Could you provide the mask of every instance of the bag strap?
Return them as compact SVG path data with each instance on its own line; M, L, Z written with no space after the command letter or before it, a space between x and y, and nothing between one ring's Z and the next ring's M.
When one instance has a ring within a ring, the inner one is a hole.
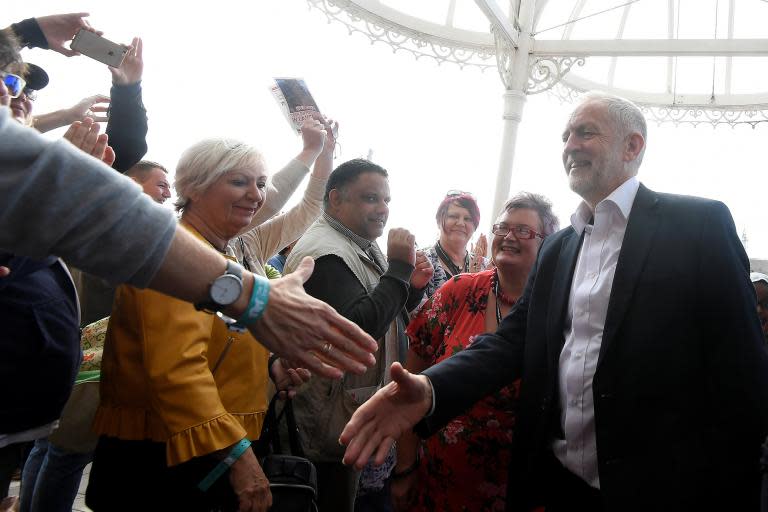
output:
M295 456L304 458L305 456L301 442L293 408L292 400L288 398L283 409L283 413L285 413L289 436L289 441L291 454Z
M271 453L278 454L282 454L279 429L280 420L285 416L289 437L289 454L300 457L304 457L304 451L299 436L298 428L295 417L291 398L286 399L282 410L278 416L276 410L276 406L279 399L276 393L271 400L265 416L260 437L254 445L254 451L258 457L263 457Z

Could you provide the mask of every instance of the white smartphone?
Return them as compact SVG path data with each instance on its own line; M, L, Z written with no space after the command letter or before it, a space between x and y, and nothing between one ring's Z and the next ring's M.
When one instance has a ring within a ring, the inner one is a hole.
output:
M75 36L71 44L71 49L105 64L116 68L120 67L127 52L128 48L113 42L94 33L85 29L81 29Z

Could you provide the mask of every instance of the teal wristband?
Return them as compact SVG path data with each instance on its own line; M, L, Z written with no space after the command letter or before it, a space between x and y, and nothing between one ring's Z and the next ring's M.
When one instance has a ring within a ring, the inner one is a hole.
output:
M236 444L228 455L198 484L198 488L205 493L234 463L251 446L251 442L247 439L243 439Z
M236 323L237 327L246 327L259 319L262 315L267 306L269 297L270 285L270 281L265 277L258 275L254 275L254 279L253 288L249 303L245 311Z

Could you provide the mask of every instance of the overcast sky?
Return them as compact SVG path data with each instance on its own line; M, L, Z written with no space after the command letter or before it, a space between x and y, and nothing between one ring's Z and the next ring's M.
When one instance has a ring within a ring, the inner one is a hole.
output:
M291 130L268 91L273 76L303 76L322 111L341 122L340 161L372 153L374 160L389 170L392 198L389 225L411 228L421 245L431 244L438 235L433 213L447 189L471 190L480 202L483 230L488 231L494 215L490 212L501 144L503 87L496 70L463 69L395 52L384 44L373 45L361 34L350 35L344 25L330 22L303 0L276 0L197 2L182 3L135 0L128 2L30 0L5 4L6 24L31 16L67 11L89 11L91 23L114 41L128 43L135 34L144 38L145 71L143 84L150 125L148 157L173 169L182 150L206 136L234 136L260 148L274 171L299 151L301 142ZM654 190L709 197L724 201L732 211L740 235L746 230L749 256L768 258L768 232L765 228L768 188L764 158L768 129L767 122L755 128L649 126L648 148L639 178ZM511 191L526 190L542 193L552 200L564 226L580 199L568 189L560 157L560 134L572 105L562 103L547 93L528 98L519 134ZM91 94L109 92L110 76L104 65L84 57L67 58L52 52L25 49L25 59L43 66L51 75L51 85L39 94L36 113L66 107ZM61 136L61 129L49 135Z

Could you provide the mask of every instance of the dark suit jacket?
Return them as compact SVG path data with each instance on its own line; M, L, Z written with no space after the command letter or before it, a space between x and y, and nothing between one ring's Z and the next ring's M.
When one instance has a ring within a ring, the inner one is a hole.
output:
M759 504L759 447L768 429L768 363L756 311L755 294L748 277L748 261L727 207L721 203L704 199L655 193L640 185L630 216L613 282L597 369L593 383L599 474L602 493L609 511L751 510ZM542 247L523 296L495 333L484 336L468 349L427 370L436 394L435 413L416 428L421 435L435 431L474 402L522 375L521 400L517 420L508 493L508 510L527 510L545 501L547 493L558 491L549 487L542 463L559 428L558 360L564 341L564 326L572 277L581 243L571 226L547 238Z

